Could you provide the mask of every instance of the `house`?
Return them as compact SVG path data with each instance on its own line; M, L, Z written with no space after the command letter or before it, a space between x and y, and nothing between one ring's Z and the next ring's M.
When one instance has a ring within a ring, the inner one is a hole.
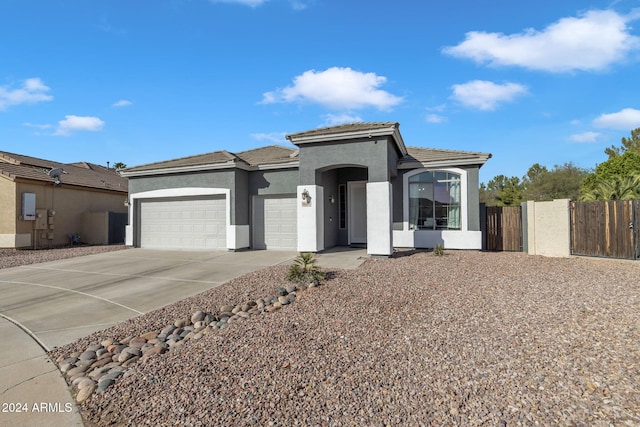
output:
M271 146L235 153L220 151L129 168L121 172L129 181L129 221L126 244L139 247L183 249L276 249L317 252L338 245L366 246L369 254L383 256L392 254L394 247L427 248L442 244L447 248L480 249L482 239L479 220L478 170L492 155L484 153L406 147L396 122L346 124L291 134L286 137L297 149L279 146Z
M79 240L85 243L103 244L124 242L127 208L124 204L128 193L127 181L113 169L85 162L68 164L0 151L0 248L37 248L71 244L70 235L79 236Z

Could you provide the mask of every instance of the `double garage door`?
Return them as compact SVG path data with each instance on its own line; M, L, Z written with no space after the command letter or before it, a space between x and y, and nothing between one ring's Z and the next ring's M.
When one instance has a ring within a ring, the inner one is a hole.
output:
M226 222L226 199L222 196L211 197L156 199L144 200L140 202L140 246L144 248L197 250L202 249L227 249ZM251 245L253 249L297 250L297 223L296 198L292 196L255 196L253 200L252 219L252 238Z
M145 200L140 202L140 246L144 248L173 249L226 249L226 201L224 196L203 198L188 198Z

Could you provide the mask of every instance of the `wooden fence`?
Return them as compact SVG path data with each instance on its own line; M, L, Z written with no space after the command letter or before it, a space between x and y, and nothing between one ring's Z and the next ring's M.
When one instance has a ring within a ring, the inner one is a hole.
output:
M631 259L640 259L640 254L638 250L640 221L640 200L620 201L571 202L571 255L579 255Z
M523 246L522 237L522 210L520 206L512 207L486 207L486 250L493 251L522 251Z

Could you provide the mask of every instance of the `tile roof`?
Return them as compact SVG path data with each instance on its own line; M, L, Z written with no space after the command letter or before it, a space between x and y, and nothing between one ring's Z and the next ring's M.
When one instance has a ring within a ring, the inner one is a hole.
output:
M277 145L273 145L269 146L263 147L237 153L238 157L247 163L252 166L257 166L267 164L285 163L299 160L298 159L298 150Z
M272 145L235 153L232 153L224 150L170 160L141 165L124 169L125 174L129 172L139 172L166 169L197 166L231 164L236 163L245 164L249 166L258 166L270 164L278 164L296 161L298 150L286 147L276 145Z
M63 185L73 185L92 188L112 190L126 193L128 189L128 180L122 177L114 170L103 166L85 162L81 162L82 166L77 166L81 163L67 164L11 153L0 151L0 175L11 180L20 179L27 179L54 183L54 178L48 175L49 170L59 168L65 172L59 177Z
M326 127L290 134L285 137L290 140L301 137L320 136L325 136L353 132L361 132L365 131L390 128L392 127L399 128L399 123L395 122L358 122L354 123L351 123L334 126Z
M213 152L190 156L169 160L140 165L124 169L124 172L132 172L174 168L205 165L212 165L233 162L238 160L237 156L234 155L225 150L221 150Z
M408 155L399 160L400 163L409 163L413 162L428 163L458 161L468 161L472 162L476 160L481 164L491 157L491 153L473 152L441 149L414 147L407 147Z

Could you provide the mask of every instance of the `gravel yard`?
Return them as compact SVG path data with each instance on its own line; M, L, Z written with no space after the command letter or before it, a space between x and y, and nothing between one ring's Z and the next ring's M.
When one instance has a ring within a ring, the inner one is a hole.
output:
M0 248L0 269L51 261L70 258L80 256L125 249L124 245L93 246L81 245L70 247L61 247L49 249L39 249L35 250L27 249L6 249Z
M251 317L133 365L114 385L84 401L80 406L86 425L227 425L319 426L454 425L536 425L635 426L640 425L640 263L610 260L545 258L518 253L447 252L443 258L424 253L367 261L356 271L334 271L324 285L299 292L295 302L271 313ZM286 267L277 266L244 276L227 284L95 334L52 352L52 359L78 352L105 339L119 340L160 329L201 309L217 314L221 306L266 297L282 284Z

